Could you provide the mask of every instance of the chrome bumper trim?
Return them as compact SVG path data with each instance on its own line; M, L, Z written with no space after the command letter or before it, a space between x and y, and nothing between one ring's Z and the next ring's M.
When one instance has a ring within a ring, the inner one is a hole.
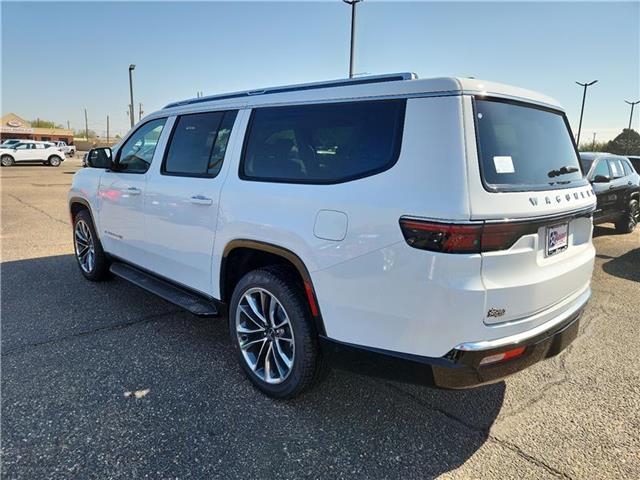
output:
M454 349L464 351L477 351L488 350L503 347L507 345L517 344L540 335L549 330L561 324L574 315L586 305L591 295L591 289L589 288L578 297L577 297L572 306L567 310L546 322L532 329L509 336L491 340L472 342L468 342L457 345Z

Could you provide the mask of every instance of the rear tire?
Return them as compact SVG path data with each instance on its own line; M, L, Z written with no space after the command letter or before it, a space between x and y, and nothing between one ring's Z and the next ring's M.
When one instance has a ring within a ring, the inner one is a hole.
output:
M84 277L91 281L98 282L109 278L109 273L110 262L103 249L94 227L91 215L88 210L84 209L78 212L74 219L74 226L73 230L74 238L74 249L79 268Z
M55 156L52 156L48 159L47 164L54 167L59 167L62 161L63 160L59 157L54 155Z
M12 166L14 163L14 158L9 155L3 155L0 159L0 165L5 166Z
M623 219L622 219L615 223L617 233L624 234L632 233L640 220L640 205L637 199L632 199L629 203L628 208L624 215Z
M234 290L230 304L229 323L231 341L241 367L254 385L265 394L278 399L292 398L309 389L321 379L325 369L319 349L317 336L304 292L298 278L285 267L270 267L249 272L238 283Z

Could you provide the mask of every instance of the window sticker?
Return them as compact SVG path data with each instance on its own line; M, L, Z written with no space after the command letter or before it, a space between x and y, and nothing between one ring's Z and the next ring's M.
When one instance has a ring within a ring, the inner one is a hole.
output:
M514 173L515 171L513 163L511 156L494 156L493 159L495 168L497 173Z

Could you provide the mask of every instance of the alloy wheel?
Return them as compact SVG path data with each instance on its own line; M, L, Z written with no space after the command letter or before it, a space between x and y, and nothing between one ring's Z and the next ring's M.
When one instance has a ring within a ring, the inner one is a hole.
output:
M269 384L280 384L289 376L293 367L295 355L295 342L292 327L287 313L280 301L270 292L262 288L254 287L246 291L241 298L236 313L235 321L237 341L244 360L252 372L263 381Z
M74 235L74 239L76 255L80 266L85 273L91 273L95 266L95 250L94 241L88 224L83 220L78 220L75 227Z

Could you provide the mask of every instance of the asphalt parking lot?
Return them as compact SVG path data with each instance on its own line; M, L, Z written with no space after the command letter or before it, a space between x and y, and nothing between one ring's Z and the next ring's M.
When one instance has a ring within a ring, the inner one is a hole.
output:
M118 279L95 285L84 280L75 266L66 201L67 189L81 161L72 158L59 167L21 166L1 169L1 351L2 477L8 479L77 478L425 478L640 478L640 228L630 235L615 235L612 226L596 227L597 258L593 281L593 297L581 323L581 335L565 353L494 385L460 392L438 390L333 372L320 387L293 402L272 401L254 390L242 374L228 344L226 321L199 319Z

